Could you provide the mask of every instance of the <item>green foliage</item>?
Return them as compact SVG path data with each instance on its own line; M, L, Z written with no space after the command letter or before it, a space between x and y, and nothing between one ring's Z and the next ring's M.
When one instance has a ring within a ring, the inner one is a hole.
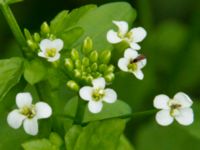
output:
M22 2L24 0L0 0L0 4L4 4L4 3L8 4L19 3L17 2Z
M10 58L12 59L8 59L0 60L0 101L2 100L12 87L16 85L19 81L21 77L23 69L23 59L19 58Z
M134 149L128 140L123 134L120 138L119 144L117 150L134 150Z

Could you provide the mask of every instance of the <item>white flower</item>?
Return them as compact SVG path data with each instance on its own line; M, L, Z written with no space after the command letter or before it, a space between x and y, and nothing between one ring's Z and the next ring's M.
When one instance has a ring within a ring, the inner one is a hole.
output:
M106 83L104 78L100 77L92 81L92 83L93 87L87 86L82 87L79 92L80 97L84 100L89 101L88 105L89 111L93 113L97 113L101 111L103 106L103 101L109 103L113 103L117 100L117 96L116 92L112 89L109 88L105 89Z
M174 118L179 123L186 126L192 124L194 119L193 112L193 110L189 107L191 107L193 103L191 99L185 93L181 92L180 92L176 94L173 99L171 99L167 96L162 94L155 97L154 102L154 107L161 109L156 115L156 120L160 125L165 126L169 125L173 122Z
M60 39L56 39L52 41L48 39L43 39L40 43L39 45L41 50L42 51L38 52L38 56L46 58L49 62L53 62L59 59L60 57L60 55L59 50L60 52L63 48L64 44L62 40Z
M124 53L124 57L119 59L118 63L118 67L123 71L126 72L130 72L134 74L138 79L142 80L144 76L142 71L141 70L146 64L146 59L143 55L139 55L136 51L130 48L126 49Z
M37 135L38 131L38 119L46 118L50 117L52 113L52 109L51 108L48 104L43 102L39 102L34 105L32 103L32 97L30 93L18 93L16 97L16 103L18 107L18 109L15 109L8 114L7 121L10 127L17 129L23 124L24 129L27 134L33 135Z
M140 27L134 28L129 31L128 30L128 23L124 21L113 21L114 24L118 27L118 31L116 32L113 30L112 29L107 32L107 40L111 43L113 44L118 43L122 41L126 41L132 49L137 50L139 50L141 48L137 43L142 41L146 36L147 34L144 28Z

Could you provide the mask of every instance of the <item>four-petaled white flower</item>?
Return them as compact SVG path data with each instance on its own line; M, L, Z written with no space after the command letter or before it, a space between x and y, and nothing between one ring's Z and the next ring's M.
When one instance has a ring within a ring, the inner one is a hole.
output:
M53 62L58 60L60 57L60 53L59 53L63 48L64 44L62 40L60 39L56 39L52 41L52 40L47 39L43 39L40 43L39 45L41 50L42 51L38 52L38 56L46 58L49 62Z
M180 92L176 94L173 99L171 99L167 96L162 94L155 97L154 102L154 107L161 109L156 115L156 120L160 125L165 126L169 125L173 122L174 118L179 123L186 126L192 124L194 119L193 112L193 110L189 107L191 107L193 103L191 99L185 93L181 92Z
M147 34L144 28L140 27L134 28L129 31L128 30L128 23L124 21L113 21L114 24L118 27L118 31L116 32L113 30L112 29L107 32L107 38L108 42L112 43L113 44L118 43L122 41L126 41L132 49L137 50L139 50L141 48L137 43L142 41L146 36Z
M130 48L126 49L124 53L124 57L119 59L118 63L118 67L123 71L126 72L130 72L134 74L138 79L142 80L144 76L142 71L141 70L146 64L146 59L143 55L139 55L136 51Z
M109 103L113 103L117 100L117 96L116 92L112 89L109 88L105 89L106 83L104 78L100 77L92 81L92 83L93 87L87 86L82 87L79 92L80 97L84 100L89 101L88 106L90 112L95 113L99 113L102 109L103 105L103 101Z
M38 119L46 118L50 117L52 113L52 109L51 108L48 104L43 102L39 102L34 105L32 103L32 97L30 93L27 92L23 93L18 93L16 97L16 103L18 107L19 108L12 111L8 114L7 121L10 126L15 129L18 129L22 124L23 122L23 126L26 133L32 135L37 135L38 131Z

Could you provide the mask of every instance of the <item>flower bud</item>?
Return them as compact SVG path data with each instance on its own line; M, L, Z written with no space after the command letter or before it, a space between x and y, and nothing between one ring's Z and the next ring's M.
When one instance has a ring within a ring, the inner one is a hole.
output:
M82 64L86 67L87 66L89 66L89 59L86 57L85 56L82 60Z
M41 26L41 32L42 34L46 34L50 33L50 28L48 24L46 23L48 22L44 22Z
M25 28L24 31L25 36L27 40L33 40L32 36L28 29Z
M41 40L40 34L38 33L34 33L33 37L35 41L39 43Z
M104 76L104 77L107 83L108 82L109 83L113 81L115 77L114 73L110 73Z
M28 40L27 43L29 47L33 50L35 50L39 47L38 46L34 41L30 40Z
M54 145L57 145L55 146L59 147L63 144L63 140L62 139L57 133L53 132L52 132L49 137L50 142Z
M91 62L97 62L98 58L98 52L96 51L92 51L90 54L89 58Z
M87 55L88 54L92 51L93 45L92 39L90 37L86 37L84 41L83 48L82 49L83 53Z
M105 71L105 74L112 73L114 72L115 67L113 65L109 65L109 67L108 65Z
M68 81L66 85L72 90L77 91L79 90L79 86L75 81L71 80L69 81Z
M103 64L99 65L99 71L101 72L105 72L107 68L107 65Z
M72 60L70 58L66 58L65 61L65 67L70 71L72 71L74 69L74 65Z
M95 71L99 68L98 67L97 63L93 63L91 66L91 70L94 71Z
M72 60L76 60L79 59L79 53L76 49L72 49L71 52L71 56Z
M79 69L82 67L81 62L78 58L76 61L75 59L75 67Z
M101 52L99 61L104 64L110 63L109 62L111 58L111 51L109 50L105 50Z
M81 76L81 71L77 69L74 70L74 75L76 78L80 78Z

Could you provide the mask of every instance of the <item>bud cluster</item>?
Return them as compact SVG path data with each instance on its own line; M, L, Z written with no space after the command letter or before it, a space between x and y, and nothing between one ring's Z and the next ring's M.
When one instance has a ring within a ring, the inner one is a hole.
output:
M111 58L111 51L109 50L105 50L101 52L99 52L93 49L93 43L91 38L87 37L84 41L81 51L81 52L76 49L72 49L69 57L65 59L65 66L68 72L73 76L73 80L68 81L67 86L72 89L74 90L78 90L79 88L78 84L74 81L75 80L79 82L80 83L87 84L91 84L92 80L93 80L99 77L104 77L107 83L111 83L114 79L114 67L111 63L110 65L109 62Z

